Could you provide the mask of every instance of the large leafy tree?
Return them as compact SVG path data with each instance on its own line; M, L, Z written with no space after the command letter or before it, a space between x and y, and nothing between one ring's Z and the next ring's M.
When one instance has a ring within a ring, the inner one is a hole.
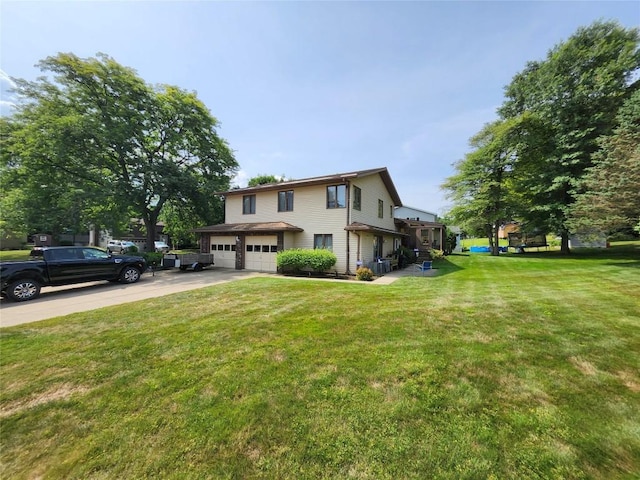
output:
M100 54L95 58L82 59L72 54L60 54L42 61L39 65L42 70L53 74L53 80L43 77L33 82L15 80L20 101L17 112L8 120L8 135L3 138L3 170L11 174L21 188L33 191L40 185L40 193L54 200L49 204L57 208L66 203L78 212L76 217L86 223L112 228L132 216L141 218L145 224L148 249L153 246L157 221L165 205L170 201L176 206L186 205L204 222L212 221L212 212L220 214L220 200L214 193L227 189L237 164L228 145L217 133L218 122L196 95L173 86L149 86L131 69L121 65L107 55ZM75 200L64 193L74 191Z
M637 29L626 29L613 22L597 22L587 28L581 28L565 42L552 49L544 61L530 62L523 71L517 74L506 90L506 99L499 112L503 118L513 118L531 111L545 123L547 135L553 147L548 153L536 159L536 164L529 163L529 181L521 186L522 192L528 197L531 208L525 214L525 219L533 225L557 231L562 237L562 252L568 253L569 226L567 222L570 209L577 195L584 191L583 177L587 168L593 165L593 154L599 150L598 138L610 134L615 124L615 116L628 91L631 78L640 66L639 34Z
M489 123L469 141L473 150L462 160L455 164L456 174L448 178L442 186L455 204L450 213L456 223L468 231L482 230L489 238L492 254L498 256L498 229L505 221L511 219L521 206L522 201L515 187L519 179L514 176L518 161L531 157L533 148L540 148L535 142L529 140L531 132L535 132L539 122L534 116L524 115L520 117Z
M594 166L588 169L584 177L585 192L578 195L572 208L569 224L575 231L588 233L597 232L610 233L617 230L633 227L640 234L640 89L637 89L622 106L617 116L618 124L611 135L600 139L601 150L594 156Z

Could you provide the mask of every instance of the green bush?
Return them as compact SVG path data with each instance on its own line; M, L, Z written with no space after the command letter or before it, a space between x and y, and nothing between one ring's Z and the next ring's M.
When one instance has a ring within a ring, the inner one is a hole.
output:
M374 275L372 270L366 267L361 267L356 270L356 279L360 281L370 281L372 280Z
M278 252L276 257L278 269L284 272L298 272L309 269L318 272L322 272L327 270L334 266L337 261L336 255L328 249L289 249Z
M156 267L161 265L163 254L159 252L144 252L141 256L145 259L148 265Z
M429 254L432 260L437 260L445 258L443 257L445 256L443 251L442 250L434 249L430 249L429 252Z

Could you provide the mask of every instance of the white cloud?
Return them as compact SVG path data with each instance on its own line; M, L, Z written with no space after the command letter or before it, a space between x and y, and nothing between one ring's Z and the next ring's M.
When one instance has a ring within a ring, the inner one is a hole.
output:
M236 187L243 188L247 186L247 183L250 177L249 176L246 171L242 170L239 170L236 175L231 181L231 185L232 187Z
M0 116L10 115L15 107L15 103L13 100L13 94L9 91L17 86L15 83L7 73L0 69Z

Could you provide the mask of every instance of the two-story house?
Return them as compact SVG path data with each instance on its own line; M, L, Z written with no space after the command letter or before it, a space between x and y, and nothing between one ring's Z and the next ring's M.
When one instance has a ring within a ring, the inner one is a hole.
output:
M201 251L214 253L216 266L231 268L276 272L276 252L292 248L329 248L337 257L335 270L341 273L354 273L358 266L368 264L378 258L392 254L398 247L404 234L397 231L394 221L394 208L403 205L386 167L366 170L288 181L221 192L225 198L225 223L195 229L201 236Z

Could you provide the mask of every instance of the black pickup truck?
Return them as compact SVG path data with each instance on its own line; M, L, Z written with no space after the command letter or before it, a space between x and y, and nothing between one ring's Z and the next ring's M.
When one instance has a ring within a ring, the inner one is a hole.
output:
M147 267L144 258L137 256L125 256L113 255L98 248L92 247L43 247L32 250L31 255L35 260L23 261L9 261L0 263L0 272L1 294L15 301L26 301L36 298L39 294L42 286L64 285L102 280L119 281L123 283L136 283Z

